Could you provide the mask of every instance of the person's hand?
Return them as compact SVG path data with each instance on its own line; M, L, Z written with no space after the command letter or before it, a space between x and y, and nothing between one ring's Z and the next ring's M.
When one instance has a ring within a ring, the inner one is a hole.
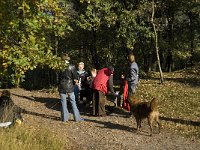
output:
M116 97L119 95L115 92L110 93L116 98Z
M76 79L74 79L75 84L78 84L78 80Z
M90 81L91 79L90 75L88 78L87 76L87 81Z
M119 95L119 91L116 91L115 94L116 95L118 96Z

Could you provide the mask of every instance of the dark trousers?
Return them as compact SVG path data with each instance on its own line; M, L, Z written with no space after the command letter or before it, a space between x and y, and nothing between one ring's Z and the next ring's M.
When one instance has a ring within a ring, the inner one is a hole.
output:
M86 99L86 102L83 103L89 104L93 99L93 90L88 88L89 89L81 90L80 93L80 101L83 101L83 97L87 98Z
M104 116L106 115L105 106L105 96L101 91L95 90L93 92L93 115L98 116Z

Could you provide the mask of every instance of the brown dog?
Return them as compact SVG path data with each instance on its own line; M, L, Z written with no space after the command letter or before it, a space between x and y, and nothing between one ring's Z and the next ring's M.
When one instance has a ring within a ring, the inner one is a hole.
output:
M131 111L135 118L137 123L137 133L139 129L140 131L141 125L142 118L143 119L147 118L148 119L148 123L150 127L150 136L152 136L152 126L154 121L156 121L158 125L159 129L159 133L160 131L160 126L159 117L159 113L157 109L158 104L156 98L154 98L150 101L152 102L141 102L137 100L133 97L130 97L129 100L131 107Z

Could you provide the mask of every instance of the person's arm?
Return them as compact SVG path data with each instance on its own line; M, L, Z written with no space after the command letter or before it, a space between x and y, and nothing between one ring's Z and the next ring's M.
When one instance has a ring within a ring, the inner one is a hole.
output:
M56 76L57 80L56 78L56 83L58 86L61 82L61 81L64 77L64 71L60 71L58 72L57 72Z
M89 75L86 71L84 74L84 79L82 81L82 86L86 88L90 87L89 86L89 84L88 79Z
M71 65L70 64L69 68L71 71L72 76L73 80L75 83L76 84L78 84L78 77L77 72L75 66Z
M113 74L111 74L109 78L109 88L111 93L114 94L115 94L113 86Z

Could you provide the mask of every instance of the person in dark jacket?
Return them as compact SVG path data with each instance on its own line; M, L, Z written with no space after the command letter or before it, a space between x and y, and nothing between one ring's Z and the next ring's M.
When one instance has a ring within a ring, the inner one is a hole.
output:
M109 89L112 95L113 94L115 97L116 95L113 88L113 75L114 69L111 65L110 67L102 68L104 69L99 70L96 76L93 80L92 84L93 92L93 115L96 116L106 116L105 105L105 94L107 94Z
M127 77L126 79L128 82L128 97L129 97L135 94L139 79L139 69L137 63L135 62L135 58L133 54L129 54L131 55L128 55L128 60L129 64Z
M87 99L87 93L86 88L89 86L87 82L88 73L84 70L84 64L83 62L79 62L78 64L78 68L77 73L79 84L77 85L75 85L74 89L75 97L77 102L83 102L83 97L86 97ZM80 100L79 97L79 92L80 94Z
M62 54L62 60L64 60L67 66L67 69L66 69L62 72L59 74L59 84L58 88L61 99L62 108L61 111L61 117L64 122L68 121L69 117L69 113L68 111L66 98L68 98L72 106L72 108L75 122L76 121L81 121L83 120L80 115L79 111L76 104L74 92L74 83L76 83L77 85L78 79L77 81L77 76L76 72L75 67L74 65L69 64L70 57L66 54Z
M86 92L86 97L87 95L86 100L86 106L88 106L88 105L92 104L93 96L93 92L92 85L93 81L97 74L97 70L93 68L90 70L90 76L87 77L87 81Z
M0 123L10 122L15 124L18 119L21 122L23 119L21 113L22 113L22 109L16 105L15 104L11 98L11 94L10 91L7 90L3 90L1 95L0 98Z

